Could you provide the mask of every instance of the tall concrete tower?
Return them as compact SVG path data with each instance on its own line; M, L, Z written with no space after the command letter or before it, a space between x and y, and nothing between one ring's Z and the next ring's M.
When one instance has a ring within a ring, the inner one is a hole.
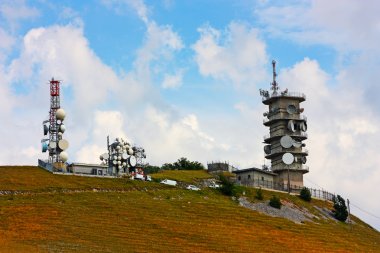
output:
M301 142L307 139L307 118L301 113L305 110L299 106L307 98L304 94L296 92L290 92L286 89L280 92L276 79L276 63L273 59L272 63L273 67L273 81L271 84L271 91L260 90L263 104L268 105L268 111L263 114L265 118L263 124L268 127L270 131L269 135L264 136L264 145L265 158L271 159L271 170L278 175L276 178L276 183L283 185L285 189L299 188L303 186L303 175L309 171L308 167L305 164L308 151L304 149L305 144Z

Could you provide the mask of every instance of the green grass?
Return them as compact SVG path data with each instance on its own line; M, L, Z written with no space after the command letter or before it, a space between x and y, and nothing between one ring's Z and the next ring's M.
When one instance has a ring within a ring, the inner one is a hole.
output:
M271 217L241 207L234 201L215 190L205 189L199 192L189 191L151 182L127 182L127 180L99 181L92 178L84 178L47 174L40 169L28 167L24 169L18 168L17 173L7 172L9 177L12 173L12 179L0 177L0 188L5 189L12 186L14 190L18 190L18 183L22 189L31 190L36 194L0 196L0 252L218 252L379 252L380 233L368 227L365 223L359 222L352 229L346 224L323 219L299 225L285 219ZM274 193L284 200L291 201L297 205L315 211L313 206L330 207L330 203L313 199L310 203L303 201L296 196L290 196L284 193ZM129 190L121 192L48 192L49 189L81 188L86 189L92 186ZM25 181L24 173L36 173L41 176L34 179L34 184L28 185ZM246 196L251 199L255 193L254 189L244 188ZM273 193L263 190L265 200L269 199ZM189 177L188 173L182 171L184 179ZM14 168L1 168L6 171Z

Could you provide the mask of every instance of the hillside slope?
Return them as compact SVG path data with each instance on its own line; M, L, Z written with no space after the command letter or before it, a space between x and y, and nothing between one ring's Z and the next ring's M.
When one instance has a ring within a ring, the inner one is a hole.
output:
M0 167L0 252L144 252L148 251L159 252L380 252L380 233L371 228L356 218L354 226L321 218L317 218L304 224L298 224L286 219L273 217L242 207L230 198L222 195L217 190L205 189L199 192L189 191L152 182L141 182L124 179L105 179L54 175L35 167ZM301 201L298 197L280 193L275 193L285 201L306 209L318 216L318 211L313 207L331 207L329 203L317 200L307 203ZM254 190L246 189L247 199L253 200L252 195ZM264 191L265 199L269 198L274 193ZM207 176L196 175L197 178L207 178ZM187 180L190 174L185 171Z

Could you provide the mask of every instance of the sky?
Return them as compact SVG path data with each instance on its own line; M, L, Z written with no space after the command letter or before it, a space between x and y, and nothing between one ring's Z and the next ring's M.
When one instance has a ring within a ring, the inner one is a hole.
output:
M65 137L69 142L69 162L99 162L99 155L106 151L106 136L127 138L133 144L145 147L149 164L158 165L184 157L201 162L226 161L240 169L271 163L264 159L263 138L268 132L262 121L266 106L262 104L258 89L269 89L272 78L271 59L277 60L279 89L306 93L305 113L308 118L308 136L307 144L309 173L304 175L305 185L339 194L352 203L351 211L380 231L380 202L375 200L380 190L380 157L377 153L380 141L380 101L377 97L380 92L377 76L380 65L380 15L380 2L375 0L360 1L352 0L294 0L286 1L252 0L229 1L225 0L163 0L149 1L137 0L59 1L37 0L1 0L0 6L0 164L6 165L37 164L37 158L46 159L48 155L41 153L42 121L48 118L49 104L49 79L62 80L61 95L61 106L67 112Z

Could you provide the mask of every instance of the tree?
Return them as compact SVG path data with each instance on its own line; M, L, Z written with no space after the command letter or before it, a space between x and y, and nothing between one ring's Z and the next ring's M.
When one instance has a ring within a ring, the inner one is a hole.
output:
M261 187L257 189L256 188L256 193L255 198L259 200L263 200L264 196L263 198L263 193Z
M190 161L186 158L182 157L172 164L168 163L163 164L161 168L161 169L166 170L203 170L205 169L203 165L199 162L195 161Z
M219 179L221 183L221 187L219 188L221 192L225 195L229 196L233 196L235 191L234 190L234 183L231 182L227 177L222 174L220 174L219 177Z
M162 169L158 166L156 166L148 164L144 167L144 172L145 174L149 174L156 173Z
M345 202L345 200L339 195L337 195L337 197L333 196L333 200L334 206L333 204L334 210L333 209L334 216L335 218L340 221L346 221L348 214L347 208Z
M270 200L269 205L272 207L279 209L281 209L282 204L279 197L278 197L274 195L273 195Z
M300 198L306 201L310 202L311 200L311 193L309 189L305 187L303 187L300 192Z

